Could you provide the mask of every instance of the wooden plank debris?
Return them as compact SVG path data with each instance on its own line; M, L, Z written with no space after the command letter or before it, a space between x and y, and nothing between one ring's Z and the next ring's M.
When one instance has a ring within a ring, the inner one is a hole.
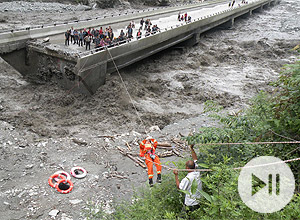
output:
M175 154L178 156L183 158L183 157L177 150L173 149L172 150L174 153Z
M111 177L113 177L121 179L130 179L128 177L117 174L111 173L108 175Z
M107 145L103 145L103 149L107 152L108 152Z
M158 142L158 144L157 145L161 147L168 147L168 148L172 147L172 145L168 143L164 143Z
M109 138L114 139L116 137L109 135L99 135L96 137L101 138Z
M118 146L117 145L118 150L122 153L120 154L124 154L123 155L128 157L143 168L144 168L145 170L146 166L143 162L139 161L139 160L128 153L123 149Z
M158 152L157 154L159 158L169 157L174 155L173 151L171 149L170 151L166 151L162 153Z
M132 149L127 141L126 144L128 148L129 151L133 150Z

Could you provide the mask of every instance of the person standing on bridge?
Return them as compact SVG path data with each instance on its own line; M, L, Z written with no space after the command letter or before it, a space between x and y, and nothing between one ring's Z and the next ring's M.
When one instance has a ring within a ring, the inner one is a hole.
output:
M108 34L109 39L112 41L114 37L114 33L113 33L112 29L109 29Z
M123 30L121 30L119 37L119 41L121 41L125 40L125 34Z
M94 43L95 34L96 32L94 28L92 28L91 33L90 33L92 37Z
M78 32L75 28L74 33L74 43L72 44L78 44L79 36Z
M70 34L70 30L67 30L65 33L65 45L68 46L69 44Z
M101 47L100 46L100 38L98 34L97 36L94 40L95 48Z
M99 30L96 29L95 32L94 36L94 40L98 38L99 36Z
M234 7L235 1L236 0L233 0L232 3L231 7Z
M78 41L78 45L83 47L83 38L84 40L83 34L81 29L78 35L78 39L79 37Z
M127 38L130 39L133 37L133 30L130 24L128 27L127 36Z
M135 23L133 19L131 23L132 28L135 28Z
M144 157L145 158L145 162L147 166L148 170L149 184L151 188L153 185L153 174L154 176L153 169L153 164L155 164L157 171L157 182L160 183L161 183L161 171L162 167L158 156L155 153L155 151L157 147L158 142L153 138L152 137L148 137L140 143L140 157Z
M87 49L88 47L90 51L91 37L88 35L84 38L86 46L86 51Z
M142 30L143 29L144 19L142 18L140 22L140 26L141 24L140 29Z
M70 32L71 40L70 38L71 41L71 45L74 39L75 42L74 33L74 29L72 25Z
M145 30L147 30L149 23L149 19L146 19L145 24Z
M101 26L99 31L100 39L103 39L104 38L103 29Z
M141 29L139 29L139 31L137 33L137 39L140 39L142 35Z
M85 37L88 36L88 31L87 33L86 29L85 27L83 31L83 35L84 43L83 41L84 45L86 45Z
M107 45L103 37L100 41L100 47L105 47Z

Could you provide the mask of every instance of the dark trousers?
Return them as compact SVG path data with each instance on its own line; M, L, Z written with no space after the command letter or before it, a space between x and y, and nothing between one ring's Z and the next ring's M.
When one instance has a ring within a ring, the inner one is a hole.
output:
M81 39L79 39L79 46L83 46L83 40Z
M69 38L68 38L66 39L65 40L65 45L69 45Z
M191 218L190 216L192 212L198 209L199 207L200 209L200 205L198 204L199 205L189 206L184 205L182 209L182 214L183 214L182 218L185 214L186 215L189 217L186 219L190 220Z
M89 51L90 49L90 42L86 42L86 51L89 46Z
M200 205L198 204L199 205L189 206L185 206L187 214L189 214L189 213L194 211L198 209L199 207L200 209Z
M74 39L74 43L75 41L75 36L73 35L71 35L71 44Z

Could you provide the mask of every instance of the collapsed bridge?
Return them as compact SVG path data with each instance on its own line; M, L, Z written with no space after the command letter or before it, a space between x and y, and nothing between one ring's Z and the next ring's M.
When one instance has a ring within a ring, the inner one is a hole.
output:
M105 83L106 75L119 69L130 65L147 57L178 44L191 45L197 44L200 40L200 35L205 32L218 26L231 27L237 18L250 16L254 12L259 11L272 5L279 3L279 0L248 0L248 4L243 4L239 1L232 7L228 7L228 0L216 0L202 2L195 4L182 5L173 7L168 7L136 13L90 19L83 21L74 21L69 23L59 24L55 24L48 26L29 27L22 30L13 30L0 34L0 53L3 59L24 75L29 74L45 80L54 80L67 89L89 95L94 94L100 86ZM133 20L137 25L142 18L151 18L153 24L159 23L160 31L154 34L147 36L143 35L139 40L135 39L112 47L99 49L94 49L87 51L81 48L68 47L64 45L64 32L72 26L76 29L104 26L112 26L120 29ZM192 22L178 22L177 15L181 12L186 12L192 15Z

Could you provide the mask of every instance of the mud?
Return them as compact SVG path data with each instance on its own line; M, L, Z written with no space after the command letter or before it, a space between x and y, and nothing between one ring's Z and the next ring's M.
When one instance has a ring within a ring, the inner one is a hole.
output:
M173 48L152 56L121 71L122 77L139 114L135 110L118 75L114 73L108 76L106 84L100 88L94 96L87 97L64 90L52 83L44 83L23 77L2 60L0 62L0 162L0 203L1 219L49 219L49 211L60 210L54 219L84 219L82 212L88 201L105 202L109 211L111 202L123 199L130 200L134 188L146 185L147 176L146 171L118 152L117 146L127 149L126 141L132 146L132 151L138 153L137 141L142 140L145 136L144 130L152 126L158 126L160 130L148 132L159 141L168 141L173 144L170 139L194 132L200 127L218 125L203 112L204 101L213 100L224 106L226 112L237 111L247 107L251 98L261 90L271 90L269 82L276 79L282 65L293 62L298 55L290 49L299 43L299 20L300 2L290 0L260 13L256 13L250 18L237 21L232 29L217 29L203 34L199 45L191 48ZM75 164L84 167L89 172L85 179L72 179L74 186L73 192L65 195L58 193L46 183L49 176L59 169L69 171ZM21 19L15 18L14 22L22 23L25 17L35 22L34 14L22 14ZM184 147L178 149L184 156L189 157ZM174 157L163 158L162 162L179 159ZM53 14L43 19L53 19L58 17ZM112 174L124 177L124 179L112 177ZM10 13L5 13L7 18L14 15ZM69 19L61 15L61 19Z

